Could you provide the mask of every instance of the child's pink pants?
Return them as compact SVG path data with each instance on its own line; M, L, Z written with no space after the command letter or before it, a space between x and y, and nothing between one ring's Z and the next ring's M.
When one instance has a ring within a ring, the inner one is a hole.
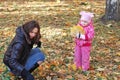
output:
M81 67L83 71L85 71L89 69L90 61L90 50L91 46L82 46L76 45L75 48L74 61L75 64L77 68Z

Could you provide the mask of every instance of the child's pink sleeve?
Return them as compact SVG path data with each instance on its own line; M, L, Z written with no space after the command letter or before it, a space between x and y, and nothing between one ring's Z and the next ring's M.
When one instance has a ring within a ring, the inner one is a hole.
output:
M85 35L85 40L92 40L94 37L94 27L92 25L87 31L87 33Z

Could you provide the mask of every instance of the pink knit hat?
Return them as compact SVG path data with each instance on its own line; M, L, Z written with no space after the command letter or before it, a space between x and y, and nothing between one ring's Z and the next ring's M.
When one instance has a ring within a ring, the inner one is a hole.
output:
M94 16L93 13L82 11L80 13L81 17L80 20L84 20L88 22L90 22Z

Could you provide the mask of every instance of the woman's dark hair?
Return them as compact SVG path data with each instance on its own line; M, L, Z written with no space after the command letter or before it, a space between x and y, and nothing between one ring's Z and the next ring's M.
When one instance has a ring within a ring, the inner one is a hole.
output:
M29 34L34 28L37 28L38 30L38 32L36 36L32 41L35 43L38 43L40 38L41 38L40 31L40 27L38 22L34 20L27 22L24 24L23 23L23 28L25 32L27 35L28 36L30 37Z

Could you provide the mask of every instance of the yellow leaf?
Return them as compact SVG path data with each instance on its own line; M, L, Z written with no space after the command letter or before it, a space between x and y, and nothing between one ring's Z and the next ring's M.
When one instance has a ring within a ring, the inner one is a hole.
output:
M98 76L101 76L101 74L99 73L95 74Z
M120 59L114 59L115 62L120 62Z
M119 56L120 56L120 52L117 52L116 55Z
M69 42L70 41L66 40L65 43L68 44Z
M64 33L61 35L66 36L67 36L67 33Z
M85 34L85 32L82 26L73 26L71 29L71 33L72 35L78 33Z
M75 71L77 68L75 64L71 65L71 68Z

